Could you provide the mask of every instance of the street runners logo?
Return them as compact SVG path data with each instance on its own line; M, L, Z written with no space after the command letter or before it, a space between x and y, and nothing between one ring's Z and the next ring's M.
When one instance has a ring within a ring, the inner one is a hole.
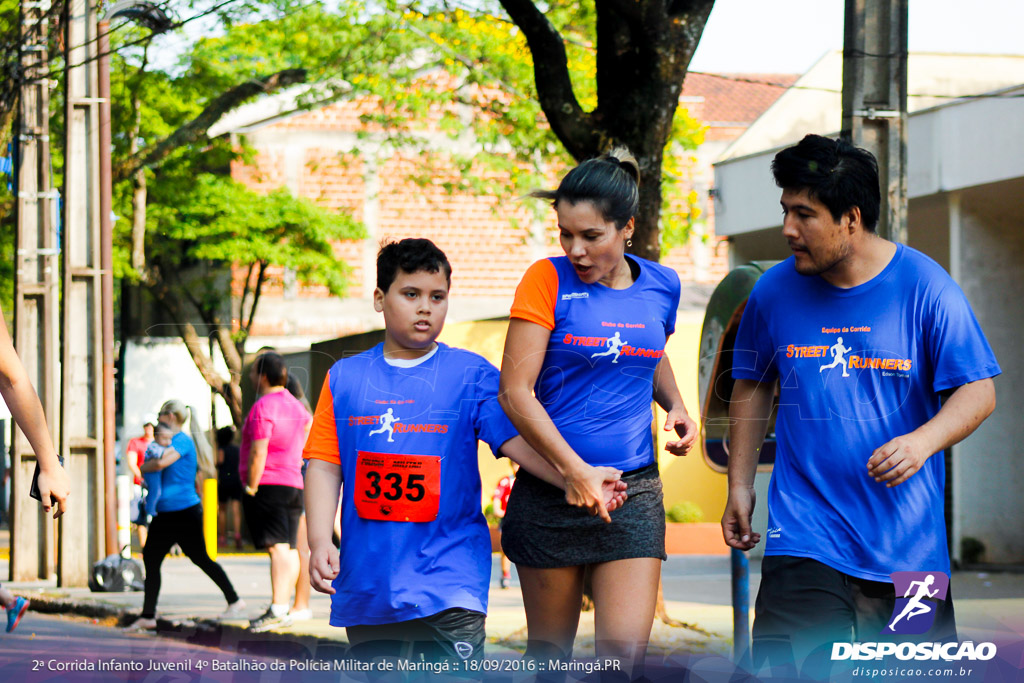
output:
M370 431L368 436L372 436L387 433L387 442L394 442L394 435L406 433L437 433L444 434L448 432L448 425L442 424L424 424L402 423L401 418L394 414L394 409L388 408L384 414L377 416L349 416L348 421L349 426L364 425L382 425L377 429Z
M789 344L786 348L786 358L829 358L831 362L819 364L819 373L841 367L842 377L851 377L850 369L882 371L882 376L897 376L908 377L914 362L910 359L895 357L870 357L863 355L854 355L852 348L846 346L842 336L838 336L835 345L801 345Z
M897 597L891 620L888 625L881 633L886 635L895 634L922 634L930 630L934 622L938 602L945 600L948 592L949 577L943 572L896 572L891 575L896 593Z
M612 356L612 363L617 364L621 356L632 357L660 358L664 356L664 350L647 349L631 346L627 340L622 339L620 332L616 331L612 337L577 336L567 332L562 339L562 343L567 346L600 347L605 347L606 350L591 354L590 358Z
M905 635L918 635L926 633L933 627L939 603L947 598L949 577L942 571L924 572L895 572L890 575L897 598L887 626L879 633L884 636ZM900 660L937 661L979 660L986 661L996 656L997 647L991 642L983 642L976 645L972 641L954 642L881 642L833 643L831 660L879 660L887 656L894 656Z

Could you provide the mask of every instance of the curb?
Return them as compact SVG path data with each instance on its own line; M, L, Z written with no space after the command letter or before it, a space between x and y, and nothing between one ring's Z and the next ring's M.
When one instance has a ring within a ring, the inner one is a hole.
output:
M256 654L269 654L294 652L300 647L312 653L327 651L347 650L348 644L339 641L307 634L296 634L274 630L253 634L244 625L205 618L177 620L157 618L157 629L151 632L153 636L166 637L237 653ZM114 619L118 627L129 626L137 617L137 609L128 609L107 603L80 600L18 590L12 592L30 601L29 610L44 614L69 614L94 619Z

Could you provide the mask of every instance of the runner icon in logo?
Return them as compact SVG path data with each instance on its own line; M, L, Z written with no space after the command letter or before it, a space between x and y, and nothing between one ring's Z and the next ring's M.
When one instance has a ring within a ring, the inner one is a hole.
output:
M615 357L611 363L616 363L623 347L629 343L620 339L620 332L615 332L613 336L607 339L606 344L608 347L608 351L596 353L590 357L594 358L602 356L606 356L614 354Z
M389 408L386 413L380 416L381 426L379 429L370 432L369 436L386 432L388 433L388 442L393 442L394 427L394 423L400 421L400 418L394 416L392 408Z
M933 611L934 607L923 602L924 598L934 598L940 591L939 587L929 592L929 588L934 584L936 577L932 574L928 574L922 581L911 581L903 598L910 598L902 610L888 626L889 630L895 632L895 625L905 616L908 621L914 617ZM917 591L913 598L909 596L917 585Z
M819 372L832 368L841 363L843 367L843 377L849 377L848 365L845 354L853 350L844 346L842 337L838 337L837 343L830 347L829 352L833 358L832 364L821 366Z

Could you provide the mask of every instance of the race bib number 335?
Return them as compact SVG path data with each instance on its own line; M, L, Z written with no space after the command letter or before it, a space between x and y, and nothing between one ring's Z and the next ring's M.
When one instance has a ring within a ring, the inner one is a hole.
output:
M438 514L440 494L440 456L403 455L358 451L354 487L354 502L358 514L362 519L403 522L429 522L435 520Z

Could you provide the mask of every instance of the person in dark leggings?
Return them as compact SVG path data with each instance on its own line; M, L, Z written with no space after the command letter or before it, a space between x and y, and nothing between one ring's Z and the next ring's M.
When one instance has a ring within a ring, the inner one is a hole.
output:
M192 410L179 401L168 401L160 408L159 419L169 425L174 432L171 444L160 458L143 462L142 471L160 471L162 483L161 497L157 505L157 512L150 525L149 537L143 552L146 575L144 603L141 615L129 628L135 631L156 629L156 606L161 585L161 564L173 545L177 544L188 558L214 581L224 594L228 607L220 619L242 618L246 607L221 566L210 558L206 550L202 520L202 509L195 485L200 456L210 461L209 453L202 456L198 453L196 444L209 448L196 423ZM187 420L197 440L193 441L181 428Z

